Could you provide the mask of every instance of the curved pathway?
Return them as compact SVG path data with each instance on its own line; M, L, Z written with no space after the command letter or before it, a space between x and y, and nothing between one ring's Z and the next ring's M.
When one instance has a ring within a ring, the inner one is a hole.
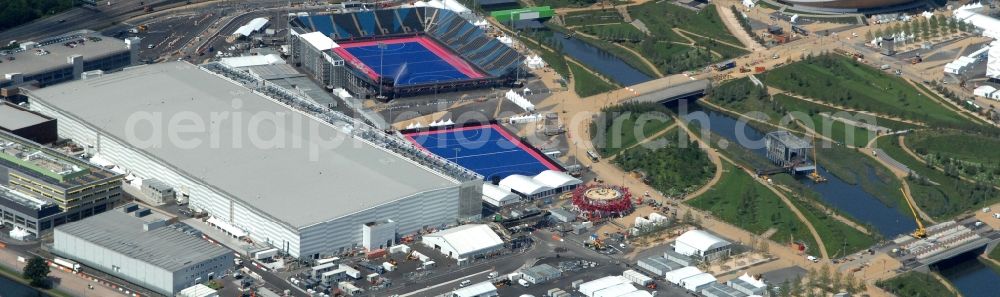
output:
M928 164L924 158L917 154L908 147L905 142L905 136L900 134L899 139L899 143L902 150L922 164L927 165L936 170L940 172L944 172L944 169L936 165L932 165ZM958 178L964 181L974 184L978 182L969 178L962 174L958 174ZM1000 190L1000 186L993 185L994 188Z
M850 112L854 112L882 118L889 119L894 121L906 123L918 126L926 127L927 124L890 115L863 110L850 108L849 107L832 104L821 100L804 96L798 94L773 87L768 86L769 94L783 94L793 98L828 107Z
M901 190L905 199L912 205L920 217L923 220L932 224L938 223L920 207L910 193L910 188L906 177L910 174L910 173L901 169L881 158L873 154L878 137L895 136L898 134L883 134L876 137L869 141L866 147L861 150L868 156L873 159L884 167L889 169L897 178L901 182L902 186ZM902 142L902 135L898 135L901 140Z
M745 46L742 47L752 52L755 52L765 48L750 36L743 28L739 21L738 17L732 13L731 6L721 5L718 2L715 6L717 12L730 33L733 35Z
M830 259L822 238L812 224L797 207L793 204L789 198L771 184L764 182L760 179L754 178L755 181L763 185L779 197L782 201L796 216L807 228L810 232L818 246L818 249L823 259ZM723 159L732 164L743 169L744 172L752 176L756 175L748 169L741 166L735 165L736 163L725 156L720 154L709 146L697 135L690 130L686 125L680 124L679 127L685 131L690 137L696 141L711 158L716 158ZM675 115L675 121L682 123ZM720 175L722 170L717 170ZM707 187L701 188L706 189Z

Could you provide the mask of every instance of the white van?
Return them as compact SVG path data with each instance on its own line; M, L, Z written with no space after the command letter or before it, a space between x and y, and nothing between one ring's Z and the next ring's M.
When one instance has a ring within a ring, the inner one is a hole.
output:
M470 280L465 280L460 283L460 287L464 287L468 286L472 284L472 281Z

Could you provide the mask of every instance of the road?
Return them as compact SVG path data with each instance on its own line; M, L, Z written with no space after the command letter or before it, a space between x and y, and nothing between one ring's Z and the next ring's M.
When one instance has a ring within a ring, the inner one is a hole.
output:
M184 0L114 0L112 5L108 6L106 1L97 0L103 4L95 7L85 6L76 7L65 12L31 22L24 25L0 32L0 42L6 44L11 40L25 40L53 36L77 30L86 29L97 30L145 13L141 3L147 4L158 10L185 5L189 2L203 2L207 0L190 1Z
M50 277L56 284L56 290L71 294L75 296L125 296L116 290L99 284L83 278L71 272L50 266ZM37 245L20 245L12 243L8 243L8 247L0 250L0 264L6 268L18 272L23 269L24 264L17 261L18 257L30 258L29 250ZM87 286L93 286L93 289Z

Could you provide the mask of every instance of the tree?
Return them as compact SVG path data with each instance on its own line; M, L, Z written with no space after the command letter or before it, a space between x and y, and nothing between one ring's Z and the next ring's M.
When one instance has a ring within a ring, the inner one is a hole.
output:
M833 273L831 276L831 285L830 283L831 292L836 293L838 293L844 290L844 287L843 276L839 270L834 269Z
M50 273L50 269L45 260L41 257L35 256L27 261L22 274L23 278L29 280L31 285L37 287L48 287L49 284L48 279L48 274Z
M857 280L853 275L849 274L845 274L844 276L844 280L843 282L844 288L848 293L853 294L860 292L859 288L859 284Z
M819 268L819 273L816 277L816 281L817 285L825 290L830 287L830 267L823 265L824 266Z
M790 286L788 288L787 286L790 296L801 296L805 292L805 288L803 286L802 281L803 281L801 276L796 276L792 281Z

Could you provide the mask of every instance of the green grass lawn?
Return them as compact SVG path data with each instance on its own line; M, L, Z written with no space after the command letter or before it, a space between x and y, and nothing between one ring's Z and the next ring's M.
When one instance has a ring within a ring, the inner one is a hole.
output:
M845 111L841 109L834 108L799 99L783 94L776 94L772 96L776 102L776 106L782 107L786 112L795 111L805 112L811 114L823 113L834 114L840 113L847 116L853 116L857 114ZM903 130L916 128L918 126L881 117L873 117L873 124L895 130Z
M642 40L647 37L644 33L631 24L623 23L615 23L611 24L589 25L574 28L581 32L598 37L603 40L620 42L624 41L637 42Z
M821 107L826 107L780 94L770 97L761 87L755 86L747 77L727 82L711 90L710 98L712 102L732 110L746 114L753 112L761 113L766 117L766 121L773 124L780 124L786 115L790 115L821 134L839 143L844 143L859 147L865 146L870 139L874 137L874 133L870 133L867 129L852 126L819 114L820 110L813 109L809 106L797 104L800 102ZM804 131L803 129L793 126L788 128ZM831 113L830 108L821 111ZM852 136L846 132L853 132Z
M641 5L629 7L629 12L632 17L642 21L656 37L667 40L687 42L675 34L671 29L675 27L708 37L729 42L735 44L740 44L739 40L730 33L720 18L713 4L707 6L698 13L666 1L651 1Z
M723 59L715 57L708 48L691 46L683 44L678 44L666 42L659 42L653 39L648 39L638 43L625 43L625 45L640 53L658 68L662 74L674 74L705 67L715 61Z
M617 166L626 171L640 171L646 174L646 183L666 195L677 195L694 190L709 180L714 173L715 168L704 151L694 146L678 146L677 142L679 130L674 129L650 143L666 144L662 147L649 148L645 146L640 146L625 150L613 161Z
M1000 162L1000 139L989 136L968 133L946 132L921 131L910 135L906 138L907 146L919 154L934 153L940 154L970 162L985 163L995 163Z
M779 7L764 1L757 1L755 5L762 8L766 8L774 10L777 10L781 8Z
M551 6L554 10L555 8L570 7L585 7L600 2L597 0L535 0L534 3L538 6Z
M947 175L960 175L978 181L995 185L1000 184L1000 149L1000 140L994 136L988 136L980 134L966 133L951 131L929 131L925 130L913 133L907 137L907 145L915 152L932 164L943 169Z
M927 123L934 126L966 127L973 124L959 115L920 93L911 85L900 78L836 54L823 54L768 71L765 81L768 85L791 92L839 105L880 113L888 114Z
M698 13L666 2L656 3L649 3L629 8L633 18L642 19L654 36L647 36L632 25L625 23L617 11L609 10L568 13L565 24L583 33L595 36L599 39L579 37L584 41L608 52L649 76L656 77L656 72L634 54L611 43L616 42L637 52L652 63L663 74L673 74L704 67L712 63L746 54L746 50L723 44L715 40L721 40L735 44L739 44L738 40L727 31L712 5ZM694 46L685 44L691 42L671 29L675 27L702 34L707 37L691 36L695 42ZM554 30L568 30L552 25L548 26ZM720 56L712 55L717 52Z
M620 13L614 9L604 9L606 10L588 11L580 11L567 13L564 19L564 26L570 26L592 25L601 24L613 24L622 23L624 20Z
M796 117L805 124L811 124L810 128L818 133L831 139L839 144L845 144L860 148L866 146L868 142L876 136L874 132L866 129L851 125L820 114L815 114L808 117Z
M618 88L616 85L609 83L575 63L569 63L568 66L572 74L574 85L574 91L582 98L610 91Z
M718 42L716 40L703 38L695 36L691 37L696 41L696 45L705 47L723 56L720 58L716 58L712 61L720 61L737 57L747 54L749 51Z
M592 141L602 156L609 157L614 155L646 138L651 137L671 124L673 120L668 115L668 111L662 106L655 104L626 104L608 107L603 109L597 119L592 122L591 129ZM636 126L641 123L642 127Z
M724 172L718 184L701 196L686 202L692 206L709 212L715 217L756 234L762 234L772 227L778 231L769 238L779 243L790 244L791 240L805 242L810 248L815 249L817 245L808 229L782 201L779 197L764 186L753 180L751 176L727 162L723 166Z
M928 167L902 150L896 137L882 137L877 141L877 145L894 159L905 165L920 175L920 179L910 178L908 182L914 199L924 212L937 219L948 219L965 212L979 208L1000 200L1000 193L991 186L974 184L964 181L952 176L947 176L940 171Z
M897 296L904 297L931 296L940 297L957 296L947 289L948 288L937 279L925 273L919 272L908 272L894 278L884 281L875 282L877 286Z
M871 247L876 241L875 236L866 234L830 217L814 203L823 203L818 193L806 187L789 175L785 174L772 176L774 181L792 189L792 193L786 193L792 202L814 226L825 244L827 254L834 258L841 257ZM848 214L841 213L841 216L850 218ZM836 210L827 205L827 209Z

